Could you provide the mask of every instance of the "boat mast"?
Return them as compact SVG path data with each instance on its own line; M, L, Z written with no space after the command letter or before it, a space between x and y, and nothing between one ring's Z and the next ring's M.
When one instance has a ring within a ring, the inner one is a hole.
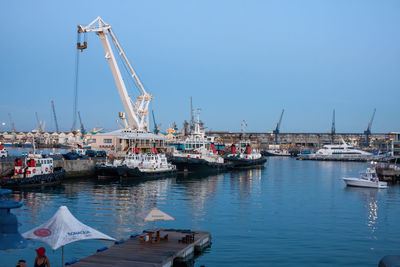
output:
M122 101L128 117L127 119L129 128L149 132L149 126L148 107L150 102L153 97L151 94L147 93L138 77L123 51L111 29L111 25L107 24L99 16L87 26L78 25L78 33L94 32L99 36L106 54L105 57L108 61L115 81ZM128 67L130 74L135 80L142 94L137 97L135 105L129 96L124 82L119 68L110 44L109 39L110 37ZM82 45L78 42L77 48L82 50L87 48L86 44Z

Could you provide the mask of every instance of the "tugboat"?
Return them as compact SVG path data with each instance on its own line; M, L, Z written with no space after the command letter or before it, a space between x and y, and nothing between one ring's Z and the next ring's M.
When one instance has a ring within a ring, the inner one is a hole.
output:
M123 160L119 160L115 159L112 163L101 164L96 166L96 172L99 178L100 177L110 176L115 177L132 177L155 176L164 176L174 174L176 173L176 167L168 162L166 157L164 153L159 153L156 148L152 148L151 153L140 154L138 148L133 149L128 151L130 151Z
M171 175L176 173L176 166L168 163L167 158L164 153L159 153L156 148L152 149L151 153L143 154L139 154L137 147L134 153L128 153L122 165L117 168L118 175L121 177L131 177L154 176L164 176Z
M200 126L199 110L197 110L197 119L194 125L194 130L189 136L183 143L183 150L174 150L174 151L170 159L173 164L176 165L179 171L198 172L216 172L228 170L232 167L232 163L225 163L224 158L217 153L214 143L212 138L207 138L204 131Z
M266 158L262 156L262 154L255 150L251 148L251 143L249 139L244 139L244 138L239 141L237 149L235 144L232 144L230 152L226 157L225 155L225 160L230 162L233 164L233 168L243 168L263 166L266 161ZM242 137L244 137L245 133L246 122L244 120L242 123Z
M14 162L14 172L7 177L0 177L0 186L6 188L29 186L54 185L61 182L61 181L65 176L65 170L60 167L55 169L53 166L53 158L48 157L44 158L41 154L36 154L31 152L25 159L24 164L21 158L16 158Z
M119 175L117 171L117 167L122 165L122 160L114 159L111 154L110 157L107 158L105 163L97 164L95 166L95 173L99 179L100 178L116 177L120 176Z

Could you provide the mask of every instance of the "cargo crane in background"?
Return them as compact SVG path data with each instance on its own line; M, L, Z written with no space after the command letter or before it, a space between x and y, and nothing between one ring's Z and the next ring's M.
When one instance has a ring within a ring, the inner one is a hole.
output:
M280 116L279 121L277 122L275 130L273 130L273 131L275 138L275 144L278 144L278 138L280 126L284 112L284 109L283 109Z
M16 133L16 131L14 123L12 119L11 113L8 113L9 118L11 127L12 133Z
M364 133L366 137L366 144L364 144L368 147L370 144L370 139L371 129L375 114L376 110L376 109L375 107L370 120L368 123L367 128L364 132Z
M160 125L157 125L156 122L154 112L154 110L152 110L152 114L154 127L153 133L158 134L160 131Z
M111 26L105 22L99 17L98 17L87 26L78 25L78 36L77 49L82 51L87 48L87 44L86 40L83 44L80 43L79 34L82 33L94 32L99 36L106 54L106 58L109 64L127 115L127 119L128 129L141 131L145 132L149 132L149 120L148 107L153 96L146 91L130 63L111 29ZM128 94L125 83L119 68L110 43L110 39L115 46L124 65L129 74L134 80L141 94L136 98L136 102L134 103Z
M333 111L332 125L331 130L331 144L334 144L335 136L336 132L335 125L335 108Z
M57 119L56 114L54 103L54 102L52 99L51 102L53 116L55 123L56 128L56 132L59 132L59 128Z
M78 113L77 111L80 123L80 128L82 139L86 133L86 131L82 122L81 116L79 110Z
M35 112L38 128L37 130L39 133L43 133L45 128L45 122L44 120L42 124L42 121L39 120L38 114L39 113Z

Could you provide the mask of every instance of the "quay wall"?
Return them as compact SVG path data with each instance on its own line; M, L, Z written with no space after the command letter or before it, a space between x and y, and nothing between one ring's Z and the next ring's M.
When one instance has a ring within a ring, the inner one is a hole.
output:
M104 159L79 159L77 160L54 160L54 167L63 167L66 171L66 178L71 178L85 176L94 174L95 166L98 163L104 162ZM13 161L0 161L0 176L6 175L14 169L14 165Z
M320 148L326 144L330 144L332 137L330 133L280 133L278 136L278 144L295 146L299 146L316 149ZM272 133L255 133L250 132L245 134L246 138L248 138L261 149L267 149L269 145L275 144L275 135ZM374 133L370 135L370 147L377 149L386 150L388 146L394 138L393 134L385 133ZM348 143L353 143L357 146L363 147L365 144L365 135L361 133L336 133L334 137L336 143L341 143L341 137ZM216 138L217 142L221 142L229 145L233 143L237 143L243 133L229 132L206 132L206 136L212 136Z
M95 169L95 165L98 163L104 162L104 159L78 159L76 160L55 160L54 162L54 166L57 167L61 167L65 169L66 171L66 178L80 177L83 176L94 175Z

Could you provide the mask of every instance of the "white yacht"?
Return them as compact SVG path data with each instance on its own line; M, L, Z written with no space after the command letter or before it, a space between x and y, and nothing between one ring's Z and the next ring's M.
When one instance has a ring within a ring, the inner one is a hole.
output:
M368 169L364 172L360 173L360 177L358 178L344 177L343 179L347 186L363 187L374 188L378 188L380 189L387 188L387 183L379 180L376 173L375 168L366 168Z
M349 145L341 138L343 144L335 144L325 145L315 153L311 154L299 154L296 159L301 160L313 160L334 161L368 161L373 160L377 157L375 155L369 152L354 148L354 145Z
M316 155L327 156L336 156L334 155L345 157L363 156L372 157L373 155L372 153L357 149L354 148L354 146L346 144L342 137L342 144L337 144L325 145L315 153Z

